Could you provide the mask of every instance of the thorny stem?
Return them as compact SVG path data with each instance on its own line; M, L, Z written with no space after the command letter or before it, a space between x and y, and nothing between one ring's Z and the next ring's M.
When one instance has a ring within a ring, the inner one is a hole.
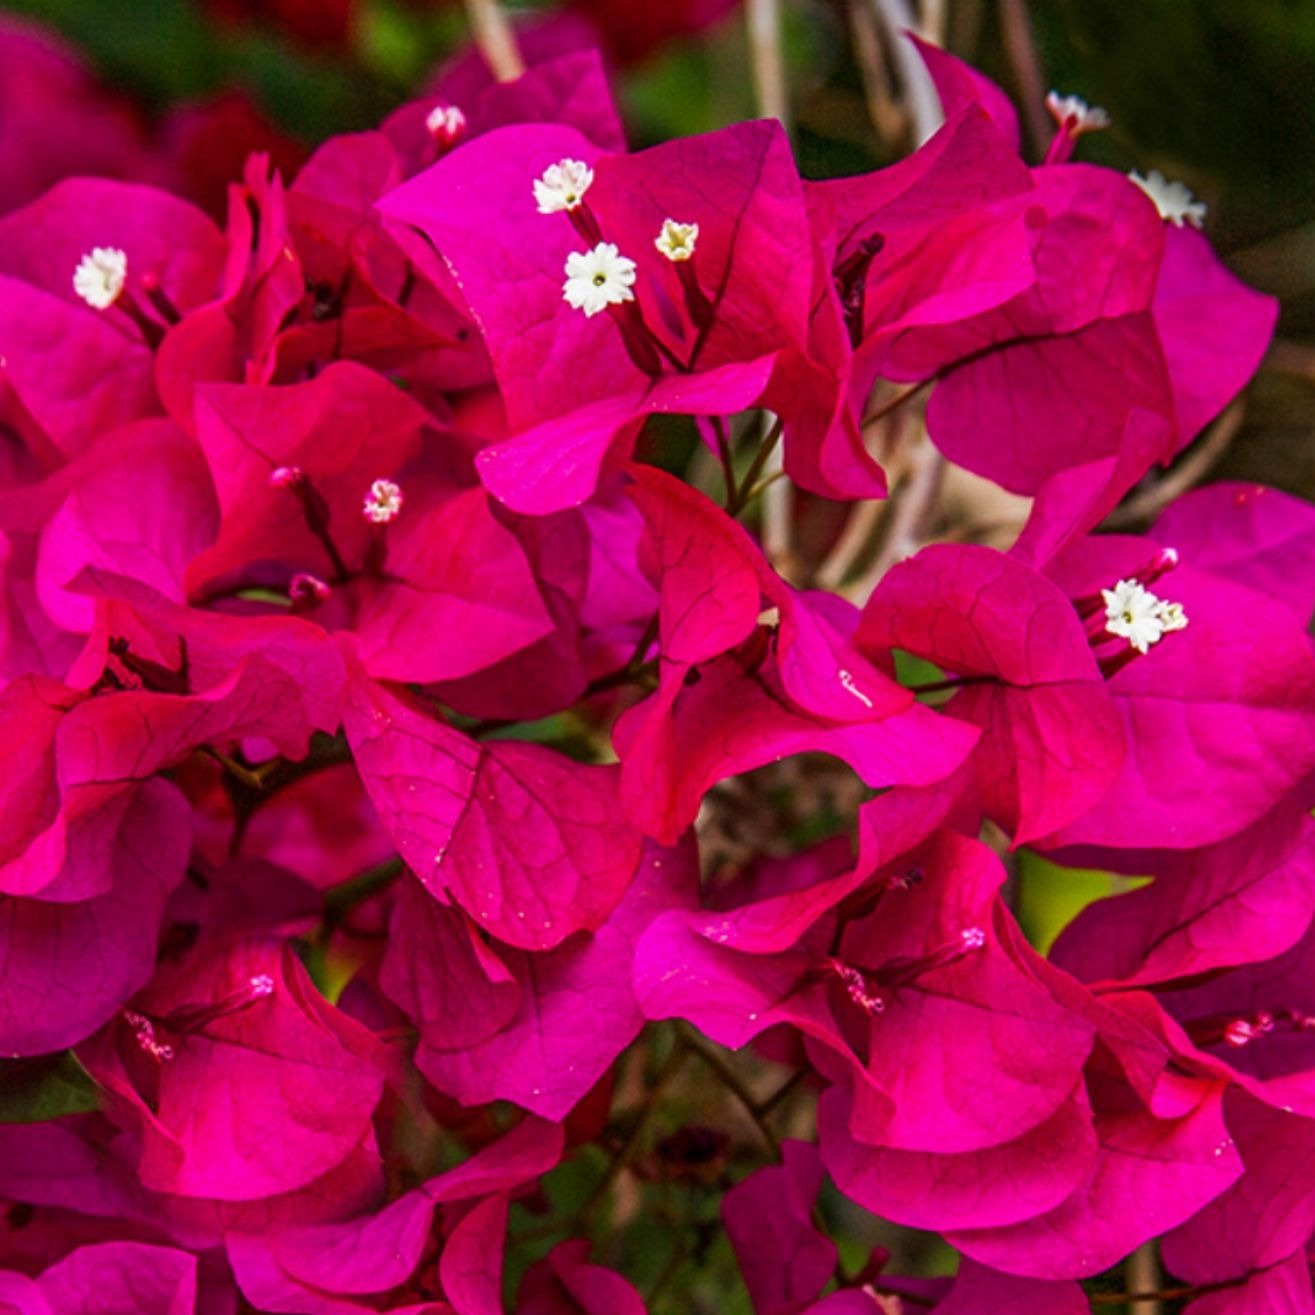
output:
M685 1023L679 1023L678 1030L686 1046L704 1062L717 1076L726 1088L733 1094L749 1116L774 1157L779 1159L781 1152L780 1140L761 1114L759 1103L745 1086L733 1068L718 1051L709 1046L700 1034Z
M490 68L499 81L513 81L523 75L525 69L512 28L498 0L464 0L474 39Z

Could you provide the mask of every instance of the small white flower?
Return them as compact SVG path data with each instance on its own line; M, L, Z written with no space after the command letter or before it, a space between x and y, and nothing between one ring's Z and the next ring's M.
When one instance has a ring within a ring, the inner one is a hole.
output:
M620 254L616 244L601 242L588 252L574 252L568 256L565 266L566 279L562 287L565 300L574 308L582 310L588 318L610 306L634 300L632 287L636 279L636 263Z
M1163 630L1166 633L1185 629L1188 623L1188 619L1181 604L1168 602L1160 602L1160 617Z
M78 296L95 309L106 310L120 297L126 278L127 255L120 249L96 247L90 253L83 256L73 275L73 287Z
M1113 590L1101 590L1106 607L1106 633L1127 639L1131 647L1143 654L1167 632L1186 628L1187 618L1180 604L1167 602L1160 599L1135 580L1119 580Z
M428 114L425 121L426 129L437 142L444 146L452 146L463 134L467 124L466 116L458 107L451 105L437 105Z
M1066 128L1075 136L1109 127L1111 118L1104 108L1090 106L1081 98L1073 95L1063 96L1053 90L1048 93L1045 103L1048 110L1060 128Z
M1144 191L1156 206L1162 218L1181 228L1185 221L1201 229L1206 213L1206 204L1197 200L1185 184L1176 180L1170 181L1158 170L1153 169L1144 177L1136 171L1130 173L1129 178Z
M661 231L654 244L658 251L671 262L681 262L689 260L693 256L700 226L696 223L681 223L667 217L663 223Z
M393 520L400 512L404 499L400 487L391 481L384 479L377 479L371 485L369 491L364 500L363 515L374 524L385 524Z
M572 210L581 204L584 196L594 179L594 171L583 162L568 158L548 167L541 178L534 181L534 194L539 213L546 214Z

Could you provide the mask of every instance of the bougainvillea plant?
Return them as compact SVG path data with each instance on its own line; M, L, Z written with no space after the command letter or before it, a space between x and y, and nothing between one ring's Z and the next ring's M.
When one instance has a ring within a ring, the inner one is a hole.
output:
M1315 508L1266 487L1222 483L1186 493L1128 535L1101 526L1231 403L1266 352L1276 307L1229 275L1199 230L1205 209L1182 184L1074 159L1104 113L1053 94L1054 143L1029 167L1004 93L933 45L904 50L938 97L940 127L903 160L866 176L805 182L780 123L764 119L631 152L595 49L554 50L500 81L473 55L375 130L329 139L289 176L253 154L222 223L149 183L70 176L0 220L0 1309L28 1315L231 1315L235 1312L617 1315L712 1309L697 1282L709 1255L734 1252L744 1284L722 1309L769 1315L1069 1315L1120 1295L1122 1262L1150 1245L1192 1315L1315 1311L1307 1255L1315 1225L1315 656ZM1016 919L1020 881L1039 865L1116 874L1043 954ZM937 492L949 471L1002 489L1026 517L1004 538L938 533ZM780 548L783 487L834 528L827 543Z

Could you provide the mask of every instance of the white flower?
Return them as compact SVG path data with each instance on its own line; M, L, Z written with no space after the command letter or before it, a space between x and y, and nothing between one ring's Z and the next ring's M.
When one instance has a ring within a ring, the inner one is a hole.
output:
M541 179L536 179L533 184L535 200L540 213L549 214L577 208L594 179L594 171L583 162L571 159L564 159L546 169Z
M1130 173L1129 178L1146 193L1156 206L1162 218L1181 228L1185 220L1198 229L1202 226L1206 212L1205 204L1195 199L1191 191L1179 180L1170 181L1158 170L1153 169L1144 177L1136 171Z
M463 135L467 122L466 116L458 107L451 105L437 105L428 114L425 121L426 129L440 145L450 147Z
M671 262L682 262L692 258L699 232L699 225L695 223L682 223L667 217L663 223L661 231L654 244L658 251Z
M1185 629L1188 623L1188 619L1181 604L1168 602L1160 602L1160 617L1163 631L1167 633Z
M1167 632L1184 629L1188 622L1181 604L1164 602L1135 580L1119 580L1113 590L1101 590L1106 607L1106 633L1127 639L1131 647L1143 654Z
M78 296L95 309L106 310L117 300L123 289L126 278L126 255L121 249L96 247L90 253L83 256L73 275L73 287Z
M400 512L404 499L400 487L391 481L384 479L376 479L371 485L369 491L364 500L363 515L374 524L385 524L393 520Z
M1048 110L1060 128L1067 128L1073 136L1106 128L1110 125L1110 117L1103 108L1090 106L1078 96L1062 96L1053 90L1048 93L1045 103Z
M565 300L574 308L583 310L587 317L592 317L608 306L634 300L632 287L636 279L635 262L621 255L615 243L601 242L588 252L574 252L568 256L565 266L566 279L562 287Z

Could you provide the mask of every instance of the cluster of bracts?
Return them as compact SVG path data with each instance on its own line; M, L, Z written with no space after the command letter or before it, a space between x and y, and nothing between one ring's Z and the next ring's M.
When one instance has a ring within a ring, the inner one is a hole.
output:
M1315 755L1315 510L1277 491L1223 484L1181 497L1142 538L1094 532L1134 485L1182 450L1243 386L1268 345L1275 307L1226 273L1197 229L1202 209L1180 185L1071 162L1076 138L1100 116L1055 97L1056 142L1040 168L1020 160L1016 116L999 91L939 50L926 50L945 125L907 160L862 178L802 182L780 126L758 121L628 154L597 55L568 52L495 84L471 60L374 131L328 140L290 181L253 156L222 227L178 196L140 184L73 177L0 219L0 1047L8 1073L94 1083L94 1107L0 1127L0 1304L15 1312L642 1315L638 1290L569 1237L531 1268L503 1306L508 1208L600 1129L618 1059L652 1019L803 1069L818 1129L727 1192L722 1213L759 1315L869 1315L901 1309L1063 1315L1088 1309L1081 1285L1153 1238L1195 1313L1314 1311L1306 1253L1315 1215L1315 856L1309 812ZM874 390L928 390L926 430L945 459L1033 502L1013 548L936 543L888 570L863 606L783 580L740 518L779 434L785 472L810 497L882 498L886 479L862 437ZM699 819L724 781L804 754L842 762L863 787L847 836L700 877ZM825 1172L852 1201L890 1222L939 1233L963 1256L957 1280L841 1273L812 1206ZM1026 942L1001 890L1019 845L1064 865L1154 879L1083 910L1045 958ZM635 455L654 414L690 417L729 471L720 501Z

